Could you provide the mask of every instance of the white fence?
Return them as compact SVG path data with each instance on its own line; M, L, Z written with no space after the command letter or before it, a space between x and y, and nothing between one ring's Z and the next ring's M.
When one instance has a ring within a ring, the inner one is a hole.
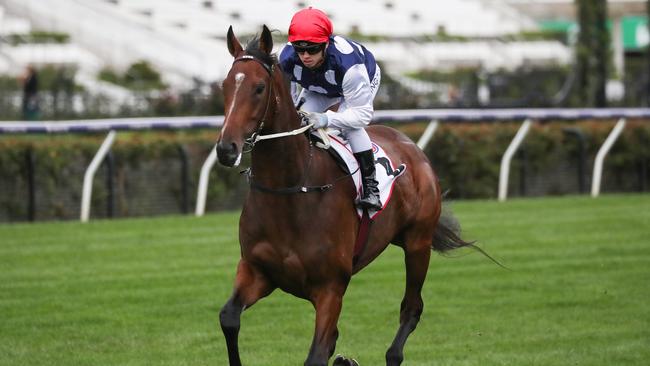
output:
M624 128L627 119L650 119L650 108L612 108L608 109L471 109L393 110L376 111L372 123L385 123L390 122L409 123L429 121L429 124L417 143L420 148L424 149L432 138L440 122L485 122L524 121L502 157L499 179L498 200L502 201L506 200L511 159L525 138L532 123L536 121L555 120L583 120L587 119L608 120L619 120L599 150L594 163L591 192L592 197L599 196L603 164L608 152ZM224 120L223 116L206 116L202 117L111 119L91 120L24 122L20 121L0 122L0 134L59 133L80 133L108 131L108 135L87 170L84 179L81 208L81 221L86 222L90 216L90 199L92 194L91 185L97 165L103 160L115 138L115 131L188 129L205 128L220 128ZM209 173L216 161L216 150L213 149L201 168L195 213L199 217L204 214Z

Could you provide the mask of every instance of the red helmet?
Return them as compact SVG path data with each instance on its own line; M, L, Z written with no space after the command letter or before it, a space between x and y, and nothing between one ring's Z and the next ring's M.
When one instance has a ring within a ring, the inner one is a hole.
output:
M328 41L329 37L333 32L333 27L331 21L325 13L317 9L309 8L298 11L293 17L290 24L288 39L289 42L304 41L315 43L324 43Z

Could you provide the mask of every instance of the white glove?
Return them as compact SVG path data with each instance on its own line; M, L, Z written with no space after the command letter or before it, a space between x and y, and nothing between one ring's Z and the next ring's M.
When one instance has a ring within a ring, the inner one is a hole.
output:
M308 124L313 124L312 128L314 129L318 129L327 127L328 123L328 118L326 114L324 113L308 112L306 115L306 119Z

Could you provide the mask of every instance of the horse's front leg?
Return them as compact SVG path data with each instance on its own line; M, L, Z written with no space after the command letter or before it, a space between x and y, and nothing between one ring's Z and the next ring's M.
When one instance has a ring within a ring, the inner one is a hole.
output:
M311 299L316 311L316 316L315 333L308 357L304 364L306 366L327 366L329 358L333 355L338 335L337 324L342 306L342 299L348 283L332 285L315 291Z
M233 294L220 311L220 322L226 341L230 366L241 366L241 362L238 347L238 335L240 327L240 317L242 312L247 308L253 305L257 300L270 294L274 289L263 275L242 258L239 263L236 276Z

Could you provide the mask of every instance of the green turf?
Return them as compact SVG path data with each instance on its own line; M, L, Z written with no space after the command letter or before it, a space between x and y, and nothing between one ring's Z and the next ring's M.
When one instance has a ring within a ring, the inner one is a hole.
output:
M512 270L503 270L477 253L463 252L451 259L434 254L424 291L425 311L419 326L406 345L404 365L647 365L650 358L650 195L609 195L598 199L583 197L519 200L500 203L488 201L454 203L454 210L468 239L478 239L482 247ZM198 219L191 217L98 221L83 225L74 222L0 225L0 365L227 365L225 344L218 325L218 310L229 295L238 255L237 214L220 214ZM396 331L404 280L402 252L392 246L372 265L354 278L344 301L337 351L357 358L363 366L382 365L385 351ZM314 314L310 304L278 291L243 314L240 344L244 365L303 365L312 337Z

